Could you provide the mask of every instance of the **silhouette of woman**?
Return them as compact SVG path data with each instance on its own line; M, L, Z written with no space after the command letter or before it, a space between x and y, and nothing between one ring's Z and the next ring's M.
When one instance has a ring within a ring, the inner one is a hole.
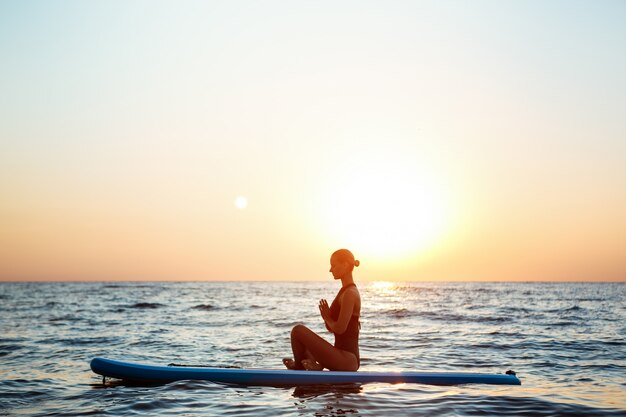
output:
M352 274L354 267L360 264L349 250L341 249L334 252L330 259L330 270L335 280L341 279L342 286L330 306L324 298L319 301L319 311L328 331L335 334L335 342L334 346L305 326L300 324L295 326L291 332L291 344L294 358L284 358L283 363L288 369L301 370L321 370L325 368L334 371L356 371L360 365L358 342L360 326L359 319L361 307L361 301L359 292L354 282Z

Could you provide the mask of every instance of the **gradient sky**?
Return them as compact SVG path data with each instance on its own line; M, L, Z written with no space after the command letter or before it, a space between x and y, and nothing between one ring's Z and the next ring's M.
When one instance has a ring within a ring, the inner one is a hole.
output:
M291 280L328 279L328 257L335 248L349 247L361 261L355 278L373 280L626 280L626 1L250 1L199 2L115 1L0 1L0 280ZM245 209L234 204L239 196L248 199Z

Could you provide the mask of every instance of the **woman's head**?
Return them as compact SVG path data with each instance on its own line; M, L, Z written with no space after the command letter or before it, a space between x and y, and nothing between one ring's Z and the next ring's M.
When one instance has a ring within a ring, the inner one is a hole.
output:
M330 261L331 266L330 271L335 279L340 279L345 276L352 273L354 267L358 267L360 263L349 250L345 249L339 249L332 254Z

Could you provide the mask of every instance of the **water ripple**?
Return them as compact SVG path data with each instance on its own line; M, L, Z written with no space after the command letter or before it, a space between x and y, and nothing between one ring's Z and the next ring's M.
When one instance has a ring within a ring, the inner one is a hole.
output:
M329 386L291 388L233 387L202 381L180 381L165 385L143 386L112 380L105 383L87 367L91 357L102 356L154 363L178 363L267 368L281 367L281 357L290 354L289 331L301 322L332 342L318 316L317 299L330 298L337 292L336 282L318 283L58 283L0 283L0 414L32 416L59 415L216 415L250 416L465 415L551 416L556 415L626 415L626 401L623 394L626 386L626 308L626 284L405 283L384 288L360 284L363 301L361 340L362 370L459 370L500 373L514 368L524 383L521 387L470 386L450 387L375 384L345 387Z

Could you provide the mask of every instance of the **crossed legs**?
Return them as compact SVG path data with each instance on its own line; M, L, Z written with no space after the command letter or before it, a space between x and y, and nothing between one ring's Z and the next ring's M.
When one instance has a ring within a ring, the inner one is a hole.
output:
M291 343L294 359L284 358L283 362L287 368L294 369L321 370L325 368L335 371L356 371L358 368L358 362L354 354L337 348L332 345L314 332L303 325L295 325L291 332Z

